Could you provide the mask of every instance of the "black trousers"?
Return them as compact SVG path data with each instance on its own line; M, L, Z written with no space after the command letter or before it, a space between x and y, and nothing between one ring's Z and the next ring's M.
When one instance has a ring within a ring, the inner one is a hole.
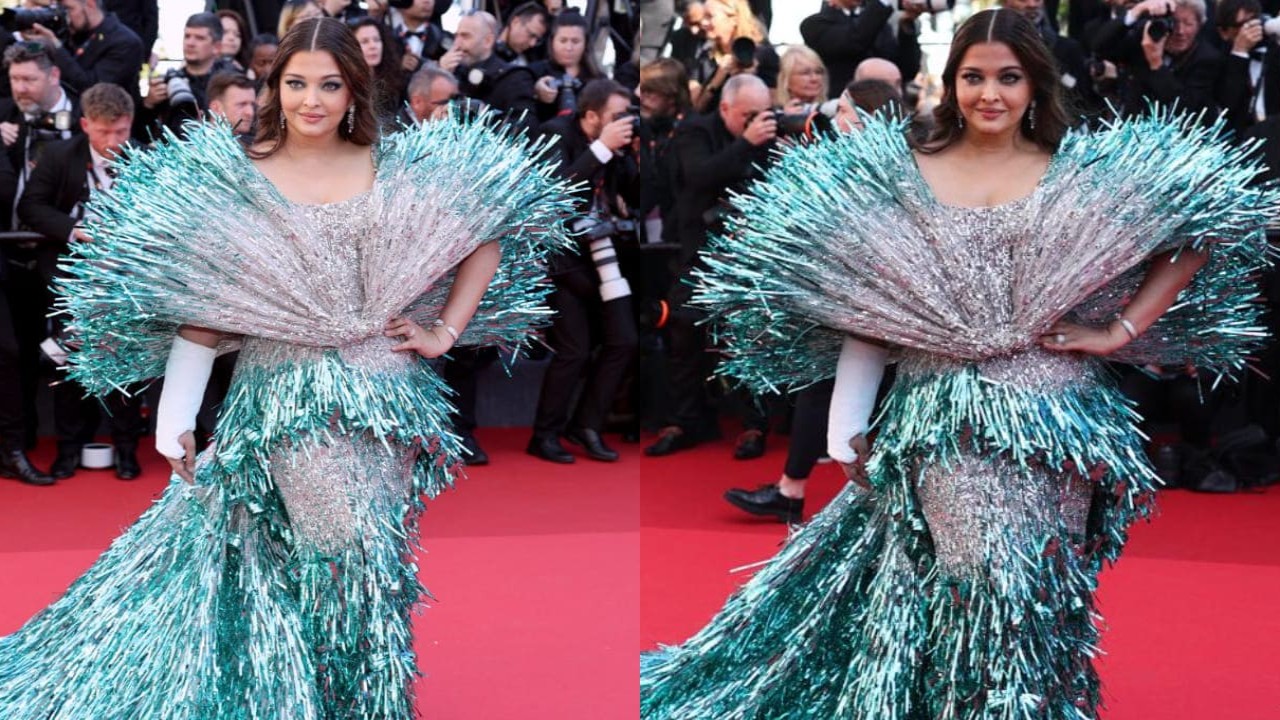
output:
M135 448L145 431L145 425L141 413L142 398L140 394L129 397L119 392L113 392L101 398L86 397L84 389L77 383L68 381L56 384L53 389L55 430L57 434L59 452L73 451L92 441L105 415L109 425L112 443L118 447Z
M828 417L834 383L834 379L828 379L797 391L795 395L787 457L784 467L784 474L789 478L799 480L808 478L819 458L825 454Z
M24 420L24 404L19 345L9 304L7 293L0 292L0 447L11 450L26 448L26 434Z
M599 281L592 270L577 269L553 276L554 288L548 303L556 315L545 337L554 354L543 380L534 423L534 432L538 435L557 435L571 426L600 431L620 385L636 353L638 338L631 298L626 297L604 302L599 295ZM584 383L579 397L575 392L579 383Z
M20 396L23 444L29 447L34 445L38 428L37 393L42 381L40 345L51 333L51 324L47 316L52 302L49 278L38 268L39 252L16 248L8 248L5 257L4 293L8 302L9 315L16 344L16 362Z
M700 312L683 305L673 306L666 328L668 344L668 377L670 385L671 407L668 423L698 437L717 434L716 414L708 392L708 381L719 358L710 344L706 326L697 324L706 316ZM768 431L768 416L760 402L748 392L740 388L729 391L742 408L744 429L764 432Z

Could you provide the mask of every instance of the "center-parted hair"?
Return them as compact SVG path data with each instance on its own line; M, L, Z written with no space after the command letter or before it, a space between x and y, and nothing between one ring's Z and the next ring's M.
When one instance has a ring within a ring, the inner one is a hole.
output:
M280 88L284 69L294 55L300 52L326 52L334 58L343 80L351 94L355 109L354 128L349 132L345 113L337 129L340 137L358 145L372 145L378 139L378 124L373 105L373 77L352 31L342 21L331 18L312 18L297 23L280 42L277 54L265 81L255 144L266 148L260 151L250 151L251 156L260 159L274 154L283 144L287 131L281 126L282 110L280 99Z
M964 132L956 92L958 70L969 49L977 44L1000 43L1008 46L1020 63L1032 88L1034 105L1034 127L1027 116L1020 123L1021 135L1047 151L1054 153L1072 122L1065 106L1060 76L1055 59L1034 25L1022 13L1003 9L981 11L972 16L958 28L951 43L949 56L942 75L943 91L941 101L934 111L935 127L918 149L926 153L940 151L958 140Z

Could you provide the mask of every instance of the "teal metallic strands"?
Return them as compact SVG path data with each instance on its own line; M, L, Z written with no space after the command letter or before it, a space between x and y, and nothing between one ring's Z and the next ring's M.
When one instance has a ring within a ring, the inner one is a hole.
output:
M363 302L358 312L336 313L320 267L330 260L322 250L297 241L315 231L250 163L241 147L225 125L191 125L186 142L170 138L155 150L131 152L111 192L94 196L87 210L94 242L78 244L64 267L69 277L59 281L59 312L68 316L80 348L70 360L70 376L97 394L160 375L174 330L182 322L238 335L249 319L255 336L321 346L342 344L377 334L387 318L406 309L418 320L434 319L447 296L453 266L482 242L497 240L503 248L503 262L476 315L459 342L519 348L547 318L545 264L547 253L570 249L561 221L571 209L566 183L555 178L542 144L526 150L521 139L478 122L450 120L409 128L384 140L376 149L377 178L371 199L378 219L361 238L358 259L362 272Z
M1035 193L1023 200L1011 256L992 255L954 231L965 210L945 207L932 198L915 165L901 123L869 117L866 130L787 150L759 182L733 200L739 213L724 236L713 238L704 257L706 269L697 272L695 302L708 310L726 356L718 371L763 391L815 381L831 373L840 331L955 357L978 359L1028 348L1054 321L1079 307L1079 318L1102 323L1122 307L1137 285L1133 270L1156 253L1183 247L1210 248L1215 258L1166 317L1116 359L1141 364L1193 365L1232 374L1259 345L1262 332L1250 291L1252 274L1272 260L1260 228L1277 210L1277 191L1249 185L1260 170L1247 147L1235 147L1221 138L1221 122L1210 129L1158 110L1155 117L1120 121L1100 133L1068 135ZM1007 294L991 297L958 295L957 274L999 267L1010 283ZM994 300L1001 312L987 311Z

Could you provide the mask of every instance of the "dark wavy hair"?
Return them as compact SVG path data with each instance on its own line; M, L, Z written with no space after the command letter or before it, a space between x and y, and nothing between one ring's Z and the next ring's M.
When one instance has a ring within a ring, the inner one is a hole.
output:
M410 75L403 69L402 62L404 53L399 39L395 37L388 25L372 17L364 16L348 23L353 34L361 28L371 27L378 33L382 43L382 54L378 65L373 71L375 84L374 93L375 110L381 119L385 120L395 115L402 107Z
M337 129L340 137L355 144L369 146L378 140L379 126L374 107L374 79L353 33L342 21L331 18L313 18L295 24L280 42L277 54L265 81L254 145L266 147L262 150L250 150L250 156L259 159L268 157L279 150L285 139L286 130L281 126L282 110L280 100L281 76L290 59L298 52L327 52L333 57L351 94L355 109L353 129L348 132L345 114Z
M926 139L916 148L925 153L937 152L956 142L964 133L956 93L957 74L962 61L971 46L986 43L1003 43L1009 47L1026 72L1032 86L1034 107L1034 128L1030 120L1030 113L1023 118L1020 127L1022 136L1049 152L1055 152L1072 123L1064 100L1060 77L1054 57L1034 25L1022 13L1001 9L981 11L972 16L958 28L953 38L948 59L942 74L943 94L940 102L933 112L934 126Z

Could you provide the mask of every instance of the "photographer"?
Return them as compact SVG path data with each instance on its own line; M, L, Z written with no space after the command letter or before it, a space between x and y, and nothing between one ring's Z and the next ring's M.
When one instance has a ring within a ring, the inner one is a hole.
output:
M637 337L629 284L620 274L616 246L622 242L635 242L635 223L630 210L639 200L639 171L632 145L637 118L630 113L631 94L612 80L598 79L584 86L575 114L559 117L542 126L541 133L557 140L560 177L587 183L576 193L578 220L570 225L580 233L580 253L556 255L549 268L555 288L548 304L556 314L545 338L554 355L544 377L527 453L551 462L570 463L575 459L560 443L561 436L582 447L591 459L608 462L617 461L618 453L607 446L600 435L608 411L635 352ZM598 340L593 340L592 326L598 323ZM580 397L574 393L580 382L584 384Z
M768 43L764 25L755 17L747 0L709 0L703 4L706 14L703 26L707 40L697 55L691 77L694 82L692 92L694 107L701 112L706 112L717 106L722 88L729 78L741 74L757 75L769 88L775 87L780 63L778 55Z
M493 53L500 28L495 18L487 12L478 12L463 16L459 22L455 36L454 46L440 58L440 66L458 77L460 91L467 96L480 101L504 114L506 121L532 135L538 125L534 96L534 76L530 69L506 63Z
M1226 114L1229 126L1238 134L1242 134L1253 125L1280 111L1280 52L1267 41L1261 19L1261 7L1258 0L1220 0L1216 10L1217 30L1231 52L1225 59L1222 76L1219 81L1218 98Z
M38 39L53 48L55 61L62 75L62 81L75 92L80 92L97 83L107 82L119 85L135 96L141 67L146 61L147 50L138 35L126 26L112 13L104 12L98 0L66 0L62 3L70 36L65 44L51 29L37 23L27 34L28 38Z
M402 68L409 73L415 72L422 64L424 60L439 61L446 51L451 39L438 24L432 22L435 8L435 0L412 0L408 7L400 8L389 8L388 15L390 27L401 43L402 53Z
M208 107L207 90L210 78L215 74L223 72L236 72L234 64L220 56L220 46L223 30L220 18L212 13L197 13L187 18L183 38L183 51L184 65L180 68L150 79L149 92L143 100L143 122L156 132L161 124L182 137L182 122L188 119L197 119Z
M559 115L575 115L577 98L584 85L593 80L603 78L604 74L597 65L593 54L587 48L587 22L578 12L567 9L558 16L552 25L549 37L549 59L530 65L530 71L538 78L534 86L539 122L545 122Z
M699 254L709 234L723 229L723 200L731 190L740 190L768 164L777 136L770 89L755 75L741 74L730 78L724 86L717 112L685 119L675 134L675 150L678 166L674 177L675 225L668 234L680 244L675 276L686 280L699 261ZM644 450L647 456L665 456L718 435L718 427L705 384L715 358L709 351L707 329L697 324L703 314L686 307L692 290L688 284L676 281L669 296L670 318L667 325L671 412L656 442ZM735 458L757 457L764 452L765 418L749 417L735 447Z
M920 71L922 54L919 42L919 18L926 10L926 2L904 2L897 18L897 31L890 22L894 16L893 6L881 0L827 0L819 12L801 21L800 31L805 44L817 52L828 70L830 87L843 88L852 79L856 66L867 57L879 57L892 61L899 66L902 77L909 83Z
M1127 113L1145 112L1148 101L1156 101L1165 107L1175 105L1184 112L1193 114L1204 112L1203 123L1212 123L1217 113L1216 86L1221 73L1223 59L1220 53L1199 37L1205 18L1204 0L1144 0L1102 26L1095 37L1095 51L1102 59L1110 61L1127 71L1128 79L1124 92L1124 105Z
M495 47L495 54L508 63L519 65L527 65L545 59L547 52L543 41L547 34L550 21L550 16L545 7L534 1L528 1L515 8L511 13Z
M208 88L208 110L207 115L225 120L237 136L245 140L251 139L254 135L257 105L257 96L255 83L244 74L227 72L216 75L210 80Z
M407 92L409 106L413 116L413 122L423 122L447 118L452 103L458 95L458 81L453 75L439 68L428 66L419 71L411 78Z
M73 100L61 85L60 74L49 47L40 42L20 42L9 47L3 55L12 91L11 99L0 99L0 138L10 162L18 177L17 195L20 195L27 179L35 166L45 145L54 141L68 139L79 129L79 112Z
M91 241L84 228L84 207L92 192L110 191L113 180L112 161L129 138L133 120L133 102L125 90L114 84L102 83L87 89L80 99L84 115L80 122L83 135L51 145L32 175L18 207L18 214L22 221L65 252L70 243ZM72 476L78 468L83 445L92 441L101 417L98 399L86 397L84 390L75 383L67 381L54 385L54 417L59 449L49 474L58 479ZM115 473L121 479L134 479L141 473L136 454L137 441L143 430L139 395L129 398L116 391L105 398L115 451ZM52 338L56 341L63 332L59 316L54 317ZM45 311L51 298L47 289L51 276L46 278Z

